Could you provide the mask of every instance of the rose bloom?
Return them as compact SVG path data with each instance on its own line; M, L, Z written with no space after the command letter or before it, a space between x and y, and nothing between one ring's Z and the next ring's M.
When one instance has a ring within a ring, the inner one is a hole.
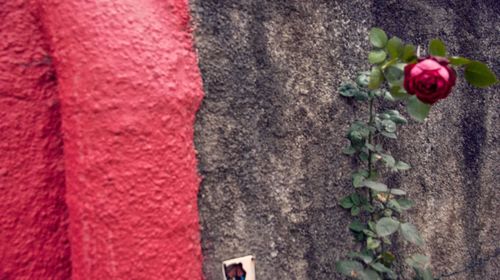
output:
M404 69L404 88L409 94L414 95L421 101L428 104L433 104L439 100L447 97L455 84L456 80L456 74L453 68L448 66L448 60L444 58L430 56L426 58L419 58L417 63L406 65Z

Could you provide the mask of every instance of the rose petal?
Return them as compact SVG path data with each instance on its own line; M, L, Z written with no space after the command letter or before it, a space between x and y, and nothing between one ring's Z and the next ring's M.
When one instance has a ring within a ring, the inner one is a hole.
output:
M411 85L411 81L409 80L405 80L404 83L404 87L408 94L413 95L414 95L414 91L412 86Z
M446 81L448 81L450 76L449 71L450 70L446 67L444 67L442 66L438 71L440 76Z
M415 66L417 64L409 64L405 66L404 71L404 81L403 85L405 89L408 93L413 95L414 93L412 80L411 71Z
M423 73L424 72L423 69L421 69L418 65L417 63L411 70L410 75L414 77L419 75Z
M443 79L439 79L441 78L437 79L436 86L437 84L437 90L439 91L443 89L447 88L447 85L445 80Z
M416 64L407 64L404 68L404 74L405 78L408 77L409 79L411 71L413 67L415 67Z
M418 80L416 83L416 87L415 88L417 92L417 95L429 95L435 92L435 90L431 88L432 86L431 84L422 80Z
M447 97L451 91L451 87L452 88L448 82L443 79L439 78L438 77L438 82L441 86L438 89L436 93L436 95L439 99L443 99Z
M415 68L418 68L425 71L430 70L436 70L442 68L442 66L436 61L432 59L427 59L423 61L418 63Z
M411 84L411 86L413 90L414 94L416 94L418 92L417 87L418 80L414 79L412 79Z
M456 73L454 69L448 66L448 60L445 58L430 56L424 59L418 59L419 63L415 64L407 65L404 70L405 75L404 82L404 87L409 94L414 94L423 102L429 104L433 104L440 99L445 98L450 94L452 88L455 84L456 80Z
M433 96L423 95L418 94L416 95L418 99L424 103L432 105L433 104L436 102L437 102L438 99L434 98Z

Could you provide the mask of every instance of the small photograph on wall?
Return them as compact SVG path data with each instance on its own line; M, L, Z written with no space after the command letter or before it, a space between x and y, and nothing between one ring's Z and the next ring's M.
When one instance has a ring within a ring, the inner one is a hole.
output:
M224 261L222 266L223 272L224 280L255 280L255 257L250 255L251 256L247 256Z

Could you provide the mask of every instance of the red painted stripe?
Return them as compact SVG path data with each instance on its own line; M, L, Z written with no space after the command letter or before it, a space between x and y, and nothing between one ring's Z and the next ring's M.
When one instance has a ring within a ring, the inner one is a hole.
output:
M0 5L0 196L0 279L68 279L71 273L70 248L67 236L67 210L64 200L64 170L59 108L54 70L48 55L49 53L36 12L27 1L3 1Z
M73 279L202 279L201 256L197 203L198 179L193 142L193 129L195 113L203 96L201 79L192 45L192 38L188 25L189 15L186 1L166 0L117 0L95 1L73 0L40 0L45 25L51 38L61 98L67 187L67 200L70 216L70 238L72 251Z

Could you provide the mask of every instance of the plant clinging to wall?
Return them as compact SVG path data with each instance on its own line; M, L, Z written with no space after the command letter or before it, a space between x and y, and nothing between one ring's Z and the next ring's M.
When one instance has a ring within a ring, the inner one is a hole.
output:
M354 218L348 227L354 236L362 245L360 250L349 253L348 258L336 263L337 271L349 278L367 280L402 279L394 270L398 258L388 246L396 240L396 232L405 240L417 246L424 246L424 241L415 226L404 220L404 212L413 206L414 202L407 198L404 187L392 186L383 182L382 176L388 172L408 172L411 168L410 164L395 158L382 144L381 138L386 138L390 141L396 141L398 127L407 123L407 119L397 110L378 111L377 103L380 99L392 102L404 102L408 113L415 121L423 122L427 117L433 104L450 96L458 75L455 68L464 68L464 75L467 82L474 86L483 88L497 83L497 79L493 72L483 63L465 58L448 55L444 43L438 39L431 40L427 50L428 56L419 57L415 46L403 43L401 39L395 37L389 38L382 29L372 28L369 37L373 48L368 55L368 60L372 65L371 71L361 73L357 78L355 83L346 83L340 87L339 92L342 96L368 103L369 114L365 120L356 120L351 124L346 136L350 144L342 153L359 159L360 167L352 173L353 192L341 199L340 206L349 211ZM419 254L405 256L406 262L414 271L414 280L429 280L440 279L432 273L429 257Z

